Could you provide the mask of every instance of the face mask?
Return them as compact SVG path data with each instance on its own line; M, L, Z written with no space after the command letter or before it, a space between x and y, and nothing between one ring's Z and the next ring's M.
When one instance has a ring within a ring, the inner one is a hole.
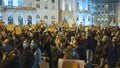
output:
M6 44L4 44L2 45L3 51L6 47Z
M34 43L31 43L30 45L31 49L33 49L37 47L38 46Z
M74 50L72 53L71 51L71 56L75 56L76 54L76 52Z
M23 44L23 48L25 49L26 48L29 46L28 43L24 43L26 44Z

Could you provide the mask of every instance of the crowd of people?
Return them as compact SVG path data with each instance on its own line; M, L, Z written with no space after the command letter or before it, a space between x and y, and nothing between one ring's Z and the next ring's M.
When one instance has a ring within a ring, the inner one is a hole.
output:
M93 26L90 27L86 26L81 26L72 28L70 27L66 27L63 25L53 25L56 26L53 31L49 31L48 28L48 26L42 26L37 24L34 30L30 26L32 25L26 25L30 27L26 29L25 29L23 25L21 29L21 34L16 34L17 30L11 31L7 30L5 26L6 25L1 25L0 28L0 68L40 68L39 65L44 61L49 63L49 67L52 68L58 68L58 60L59 58L66 59L83 60L87 63L85 67L86 68L90 68L89 64L97 64L99 65L98 68L104 68L105 66L109 68L114 68L115 66L115 62L119 60L120 44L120 28L116 27L106 27L102 28ZM94 66L90 66L93 68L94 68ZM3 31L4 33L4 34L2 33ZM87 65L88 63L88 67Z

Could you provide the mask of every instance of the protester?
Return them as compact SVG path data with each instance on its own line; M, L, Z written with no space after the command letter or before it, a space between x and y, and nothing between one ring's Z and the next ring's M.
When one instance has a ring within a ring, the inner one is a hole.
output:
M8 54L8 52L15 49L15 53L14 51L12 56L15 58L12 60L16 60L16 63L18 64L12 63L15 61L9 60L11 61L5 61L13 64L10 64L13 65L14 64L17 68L39 68L39 64L42 64L42 61L48 62L50 68L57 68L58 66L58 59L62 58L63 59L83 60L87 62L89 60L88 66L87 66L88 68L90 63L90 65L94 64L98 64L101 68L106 67L115 67L115 62L118 61L119 57L118 54L119 56L120 45L119 47L120 39L120 28L114 27L107 27L103 28L94 26L90 27L89 26L71 27L67 27L63 24L57 24L46 26L42 23L41 24L37 24L33 29L33 26L31 25L24 26L20 25L14 27L14 30L7 29L7 28L8 27L3 25L0 30L0 61L0 67L2 68L6 66L7 66L7 64L5 65L2 63L4 60L6 56L5 54L9 55ZM91 51L92 55L92 57L88 57L87 55L87 51ZM22 28L19 31L15 30L18 27ZM47 58L42 60L41 59L45 57ZM18 67L16 66L17 64L18 66Z
M32 40L30 46L31 50L32 49L34 57L34 59L33 57L34 61L32 65L32 68L39 68L39 66L42 62L42 56L40 55L42 55L40 50L37 44L37 42L36 44L34 40Z

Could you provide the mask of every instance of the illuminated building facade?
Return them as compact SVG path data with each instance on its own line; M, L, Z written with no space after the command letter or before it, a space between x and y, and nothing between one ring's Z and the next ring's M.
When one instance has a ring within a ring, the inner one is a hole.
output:
M78 26L79 24L88 25L92 25L94 23L93 18L91 12L91 7L92 9L91 5L92 7L91 0L61 0L60 9L61 17L60 15L61 18L60 19L65 22L69 23L74 22L73 25L74 23Z
M118 24L120 28L120 7L118 7ZM120 6L120 2L119 1L118 6Z
M45 23L49 24L54 23L58 23L58 16L59 18L58 13L58 0L36 0L36 6L37 10L36 15L36 23L39 23L40 20L44 20L45 22Z
M0 20L2 20L2 0L0 2Z
M53 23L58 22L58 0L3 0L3 10L4 8L3 15L3 22L5 22L5 24L33 24L40 23L41 20L44 20L45 22L51 24L49 23Z
M119 20L118 22L118 19L119 14L118 11L119 13L118 7L119 9L119 5L117 4L119 4L119 0L93 0L93 2L92 2L94 5L94 10L96 10L92 13L94 13L95 21L96 25L101 26L99 25L109 26L107 25L114 26L118 25Z
M34 24L38 23L42 20L43 20L48 24L54 23L65 22L69 23L69 25L76 24L77 27L79 24L88 25L95 25L100 26L101 24L104 25L119 25L120 21L120 1L118 0L0 0L0 20L2 19L5 24Z

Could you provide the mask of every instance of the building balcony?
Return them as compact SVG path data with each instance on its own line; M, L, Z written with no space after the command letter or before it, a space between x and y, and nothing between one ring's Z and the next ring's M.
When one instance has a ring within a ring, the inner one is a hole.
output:
M19 6L21 7L15 6L6 6L2 8L5 10L3 11L10 10L30 10L35 11L36 9L37 8L31 7L23 7Z

